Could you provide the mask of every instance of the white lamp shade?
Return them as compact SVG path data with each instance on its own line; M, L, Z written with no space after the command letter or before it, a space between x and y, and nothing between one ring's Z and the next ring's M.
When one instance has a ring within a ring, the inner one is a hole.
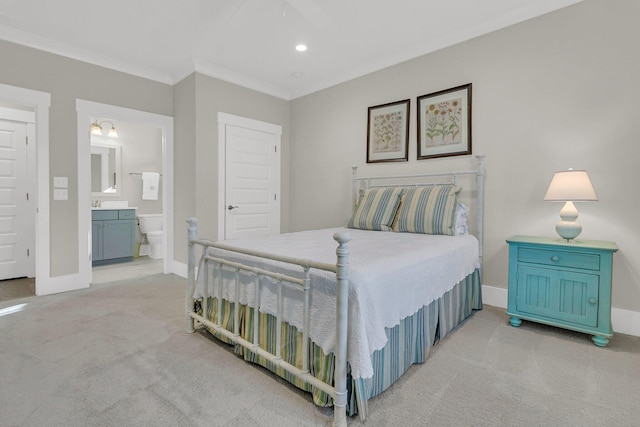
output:
M118 138L118 135L116 130L115 127L114 128L113 125L108 134L108 136L114 138Z
M91 134L96 135L102 135L102 127L97 122L92 123L90 127Z
M544 197L544 201L598 201L597 196L590 180L587 171L583 170L573 170L568 170L555 173Z

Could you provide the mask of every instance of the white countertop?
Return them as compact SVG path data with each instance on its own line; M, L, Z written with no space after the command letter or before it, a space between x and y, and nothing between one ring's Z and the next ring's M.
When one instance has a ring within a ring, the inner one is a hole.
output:
M120 210L135 209L139 209L136 207L92 207L91 210Z

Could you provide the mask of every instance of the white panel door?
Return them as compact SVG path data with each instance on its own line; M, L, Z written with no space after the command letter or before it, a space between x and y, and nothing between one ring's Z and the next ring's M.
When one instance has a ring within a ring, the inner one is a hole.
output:
M0 280L27 276L29 271L27 252L29 240L28 236L29 218L27 206L27 157L26 139L27 125L23 123L0 121Z
M227 124L225 130L226 152L225 219L225 238L229 239L245 237L254 237L280 234L280 202L279 198L280 176L280 167L279 154L280 136L259 130Z

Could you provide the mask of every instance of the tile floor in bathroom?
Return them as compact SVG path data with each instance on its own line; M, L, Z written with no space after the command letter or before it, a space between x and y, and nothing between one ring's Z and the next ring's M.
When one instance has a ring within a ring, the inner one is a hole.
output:
M161 273L163 273L163 259L152 259L147 256L142 256L135 258L131 262L92 267L92 284L104 283L126 279L151 275Z

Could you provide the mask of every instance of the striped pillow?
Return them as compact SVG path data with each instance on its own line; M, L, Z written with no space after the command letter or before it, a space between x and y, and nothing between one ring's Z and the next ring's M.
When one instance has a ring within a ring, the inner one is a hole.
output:
M348 222L347 227L359 229L383 231L390 231L395 216L400 202L401 189L396 187L379 188L367 189L361 198L356 209Z
M457 202L457 193L462 189L454 185L430 185L430 186L407 188L403 190L400 208L393 226L393 231L441 235L455 235L454 225Z

